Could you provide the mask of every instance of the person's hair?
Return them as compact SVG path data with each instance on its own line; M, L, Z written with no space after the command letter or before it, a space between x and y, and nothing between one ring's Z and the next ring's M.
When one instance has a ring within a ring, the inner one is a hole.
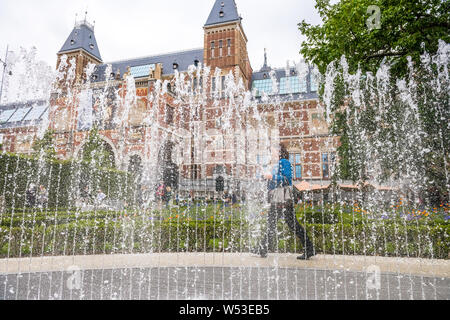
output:
M279 155L280 161L281 159L285 159L289 160L289 154L284 144L280 143Z

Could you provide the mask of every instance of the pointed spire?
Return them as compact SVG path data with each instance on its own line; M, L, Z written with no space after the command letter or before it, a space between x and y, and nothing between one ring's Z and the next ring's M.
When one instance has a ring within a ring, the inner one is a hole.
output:
M269 71L272 69L268 66L267 57L267 50L268 49L264 48L264 64L260 71Z
M102 61L100 53L97 44L94 32L94 26L87 21L87 11L86 9L84 20L79 21L75 21L75 25L74 28L61 49L58 53L63 53L77 50L82 49L93 56L100 61Z
M227 22L240 21L241 19L238 13L237 7L235 1L236 0L216 0L207 21L204 27L219 24Z
M266 68L267 68L267 52L265 47L264 50L264 63L263 67Z

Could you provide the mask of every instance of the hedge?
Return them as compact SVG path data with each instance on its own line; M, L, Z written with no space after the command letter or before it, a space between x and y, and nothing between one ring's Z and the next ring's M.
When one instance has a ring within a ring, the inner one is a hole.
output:
M120 221L106 220L81 220L64 224L44 224L28 227L0 228L0 257L17 257L21 256L106 254L119 253L178 252L248 252L257 244L260 234L256 229L247 222L237 220L231 221L165 221L151 220L144 216L137 219L127 219ZM450 245L450 225L401 225L394 223L385 222L381 224L360 225L342 224L307 224L306 229L312 239L317 253L355 255L369 255L449 259ZM302 252L302 246L284 224L279 223L278 252L298 253Z
M126 201L132 198L133 188L135 186L128 182L132 180L128 173L116 170L100 168L96 167L84 162L53 160L55 161L39 161L35 158L8 153L4 153L0 155L0 196L4 197L4 206L7 208L21 208L26 206L26 191L28 186L32 183L38 186L42 185L48 190L49 196L48 207L53 208L66 208L73 207L81 187L85 185L89 185L90 189L95 191L100 188L107 195L111 198Z

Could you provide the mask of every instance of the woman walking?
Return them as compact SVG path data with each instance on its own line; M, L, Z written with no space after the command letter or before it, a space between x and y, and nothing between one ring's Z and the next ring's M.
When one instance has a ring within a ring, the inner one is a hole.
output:
M313 245L306 233L304 228L300 225L296 218L293 202L292 192L288 200L280 203L280 189L292 186L292 167L289 158L289 154L284 145L280 143L278 148L272 147L272 160L279 163L273 167L272 172L265 175L265 179L268 179L268 184L270 208L268 216L267 229L263 237L261 247L259 252L262 257L266 257L269 250L274 252L274 238L277 234L277 222L280 217L283 217L288 226L300 240L304 247L305 253L296 259L306 260L315 255Z

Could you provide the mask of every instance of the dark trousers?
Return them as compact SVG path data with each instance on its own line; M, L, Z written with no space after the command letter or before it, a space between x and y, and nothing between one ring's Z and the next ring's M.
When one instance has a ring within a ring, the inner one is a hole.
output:
M304 228L298 222L295 215L293 203L292 202L283 206L279 206L272 204L268 214L267 229L262 238L261 249L261 253L267 253L269 249L269 251L274 252L274 239L278 240L277 231L277 222L280 217L283 217L288 226L295 234L300 240L304 248L305 252L312 253L313 251L313 245L308 236Z

